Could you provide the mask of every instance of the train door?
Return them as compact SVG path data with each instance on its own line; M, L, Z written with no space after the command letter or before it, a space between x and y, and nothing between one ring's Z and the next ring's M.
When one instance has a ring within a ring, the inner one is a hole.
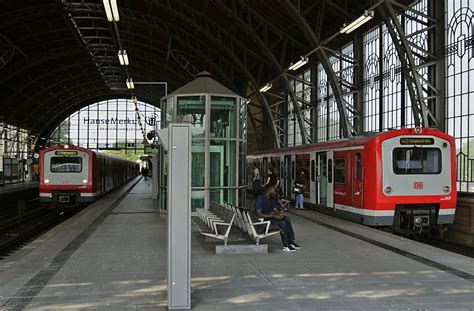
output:
M284 197L289 198L291 198L292 194L292 190L293 190L291 182L291 156L289 155L285 155L284 158L284 179L283 177L284 183L284 190L283 188L284 193Z
M334 152L332 151L327 151L326 156L327 154L327 203L327 207L331 208L335 208L334 203L334 182L333 178L334 166Z
M316 190L317 192L316 174L317 176L316 167L316 161L317 161L316 157L316 153L312 152L314 153L310 153L310 161L309 174L310 194L310 203L314 205L317 201L316 197L317 195Z
M351 167L352 173L352 198L353 206L357 208L363 208L363 175L362 158L362 154L359 152L355 152L351 154L352 162L352 169Z
M326 205L327 203L327 157L325 152L323 153L317 153L317 174L316 178L317 184L316 189L317 187L317 204L320 205Z

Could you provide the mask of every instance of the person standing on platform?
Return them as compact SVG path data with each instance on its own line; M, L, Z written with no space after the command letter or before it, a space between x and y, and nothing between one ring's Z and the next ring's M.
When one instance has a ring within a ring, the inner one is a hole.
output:
M291 221L289 217L282 212L277 209L276 202L274 198L275 193L275 189L272 185L267 185L264 189L264 193L260 195L257 199L255 204L255 208L256 216L263 219L270 220L272 225L279 226L281 238L283 246L282 250L286 252L293 252L297 249L301 248L295 241L295 236Z
M260 172L258 168L257 164L254 164L253 177L253 191L254 195L256 195L260 189Z
M304 193L305 187L304 183L305 179L305 173L303 169L302 169L298 177L295 182L295 189L294 191L296 196L295 205L295 209L300 210L304 210Z
M265 188L269 185L275 188L276 189L278 185L279 182L277 177L272 168L268 168L267 171L267 176L266 181L263 186L263 188Z
M145 165L142 169L142 176L143 176L145 180L147 180L148 174L148 169Z

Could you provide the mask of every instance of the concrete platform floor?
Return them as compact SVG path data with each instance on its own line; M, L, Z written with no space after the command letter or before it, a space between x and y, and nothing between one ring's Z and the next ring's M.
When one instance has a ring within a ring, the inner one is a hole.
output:
M474 279L468 279L474 272L473 259L439 250L416 242L391 237L384 233L308 211L291 214L299 243L304 247L295 253L284 253L280 250L281 244L278 236L267 239L270 253L255 255L215 255L213 243L204 243L204 238L193 231L192 240L192 304L194 310L434 310L472 310L474 306ZM36 240L0 263L0 309L59 310L165 310L167 305L166 296L166 218L157 213L156 202L152 201L149 181L142 180L119 202L126 189L119 189ZM465 272L464 278L445 270L440 269L313 222L311 217L318 220L389 243L398 243L397 247L402 248L446 265L452 264L454 270Z

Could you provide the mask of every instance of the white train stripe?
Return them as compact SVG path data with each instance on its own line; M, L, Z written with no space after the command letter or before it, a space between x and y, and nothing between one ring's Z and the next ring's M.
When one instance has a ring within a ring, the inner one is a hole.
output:
M394 216L395 212L394 210L372 210L357 208L356 207L339 204L335 204L335 208L341 210L366 216L376 216L380 217L389 216Z
M336 209L354 213L362 215L371 216L394 216L395 211L393 210L369 210L365 209L357 208L350 206L339 204L335 204ZM440 209L439 211L439 215L454 215L455 213L455 209L453 208L451 209Z
M451 209L440 209L439 211L439 215L454 215L455 213L455 209L453 208Z

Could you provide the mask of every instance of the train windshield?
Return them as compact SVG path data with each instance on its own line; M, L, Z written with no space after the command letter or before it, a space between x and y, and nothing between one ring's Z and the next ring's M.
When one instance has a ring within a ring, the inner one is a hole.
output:
M78 157L52 157L51 160L51 172L55 173L58 172L74 173L78 173L82 171L82 158Z
M416 174L439 174L441 171L441 153L440 149L434 148L428 148L408 147L406 148L395 148L393 152L393 167L394 173L399 175Z

